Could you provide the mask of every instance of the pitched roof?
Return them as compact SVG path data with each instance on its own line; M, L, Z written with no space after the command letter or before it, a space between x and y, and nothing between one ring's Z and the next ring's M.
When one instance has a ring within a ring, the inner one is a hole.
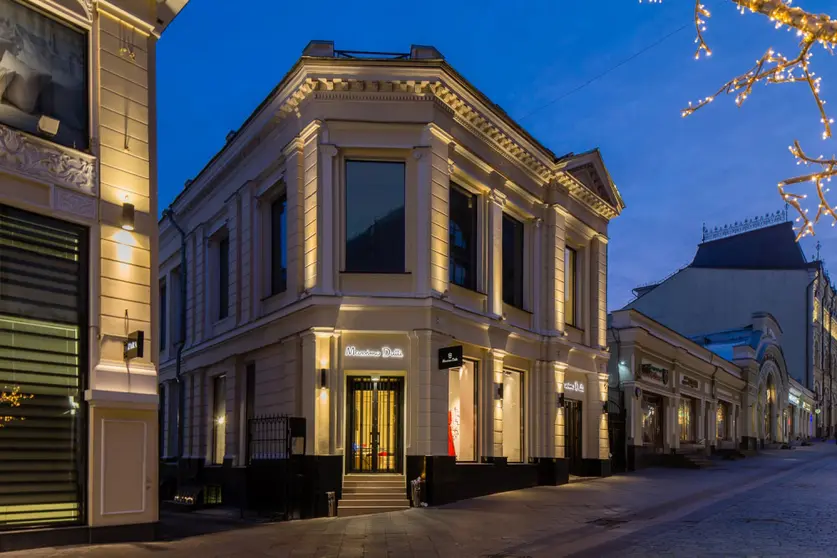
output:
M809 266L801 247L796 241L792 222L783 222L778 224L699 244L697 252L690 266L696 268L720 268L765 270L766 269L803 269Z

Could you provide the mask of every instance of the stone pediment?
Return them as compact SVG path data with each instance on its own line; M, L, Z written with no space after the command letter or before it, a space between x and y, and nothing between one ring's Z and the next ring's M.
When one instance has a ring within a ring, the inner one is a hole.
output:
M0 170L44 183L62 186L86 194L95 196L97 193L95 157L81 152L68 149L0 124Z
M563 173L570 179L563 181L573 195L582 199L598 211L611 217L618 215L625 208L621 197L606 168L598 150L593 150L580 155L570 155L564 163Z

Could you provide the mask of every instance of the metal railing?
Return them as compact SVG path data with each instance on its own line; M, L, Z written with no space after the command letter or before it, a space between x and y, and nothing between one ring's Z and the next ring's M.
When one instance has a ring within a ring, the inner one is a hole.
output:
M268 460L287 459L291 454L291 445L290 418L286 415L268 415L249 419L247 431L248 435L248 464L256 460Z

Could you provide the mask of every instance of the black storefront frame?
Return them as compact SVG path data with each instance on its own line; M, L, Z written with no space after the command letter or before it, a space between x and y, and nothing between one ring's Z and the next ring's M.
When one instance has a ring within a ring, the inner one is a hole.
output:
M89 466L88 456L89 448L89 408L84 396L89 386L90 346L89 340L90 306L90 236L89 227L27 211L8 205L0 204L0 214L23 220L29 221L33 224L55 229L78 236L78 318L77 323L63 323L79 327L78 341L79 405L77 412L79 416L75 439L78 448L75 459L78 474L77 491L77 500L79 508L78 518L73 521L4 527L0 527L0 534L53 528L82 526L87 524L88 514L88 488ZM21 318L32 318L24 315L10 313L9 316ZM6 550L5 544L0 544L0 551ZM25 545L20 548L30 548Z
M347 474L366 474L391 473L399 474L403 473L405 468L404 458L405 442L404 431L406 402L405 397L405 378L401 376L381 374L382 375L350 375L346 377L346 416L345 420L347 448L344 467ZM373 424L377 424L378 406L380 402L378 398L379 386L383 380L394 388L387 390L395 394L391 402L395 409L396 420L395 431L395 464L393 468L381 471L378 465L380 443L371 439L370 456L370 471L363 468L355 468L353 464L356 452L354 431L355 421L355 392L360 391L368 391L372 388L372 401L370 402Z
M572 475L585 476L584 460L583 455L584 420L583 413L583 401L574 399L566 398L564 402L564 417L565 457L568 461L569 473Z

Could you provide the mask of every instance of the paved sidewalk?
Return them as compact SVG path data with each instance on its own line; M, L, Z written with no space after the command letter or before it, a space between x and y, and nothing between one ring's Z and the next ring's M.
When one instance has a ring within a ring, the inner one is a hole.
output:
M321 519L264 525L166 542L38 550L7 554L8 558L83 557L149 558L154 556L214 558L227 557L306 557L373 558L390 556L399 558L563 556L606 541L614 536L614 527L630 522L637 524L676 513L691 506L709 505L738 491L769 483L815 466L823 458L837 458L837 447L832 443L794 449L769 451L758 457L735 461L719 461L715 468L702 470L651 469L642 472L554 487L541 487L478 498L436 508L416 509L370 516Z

